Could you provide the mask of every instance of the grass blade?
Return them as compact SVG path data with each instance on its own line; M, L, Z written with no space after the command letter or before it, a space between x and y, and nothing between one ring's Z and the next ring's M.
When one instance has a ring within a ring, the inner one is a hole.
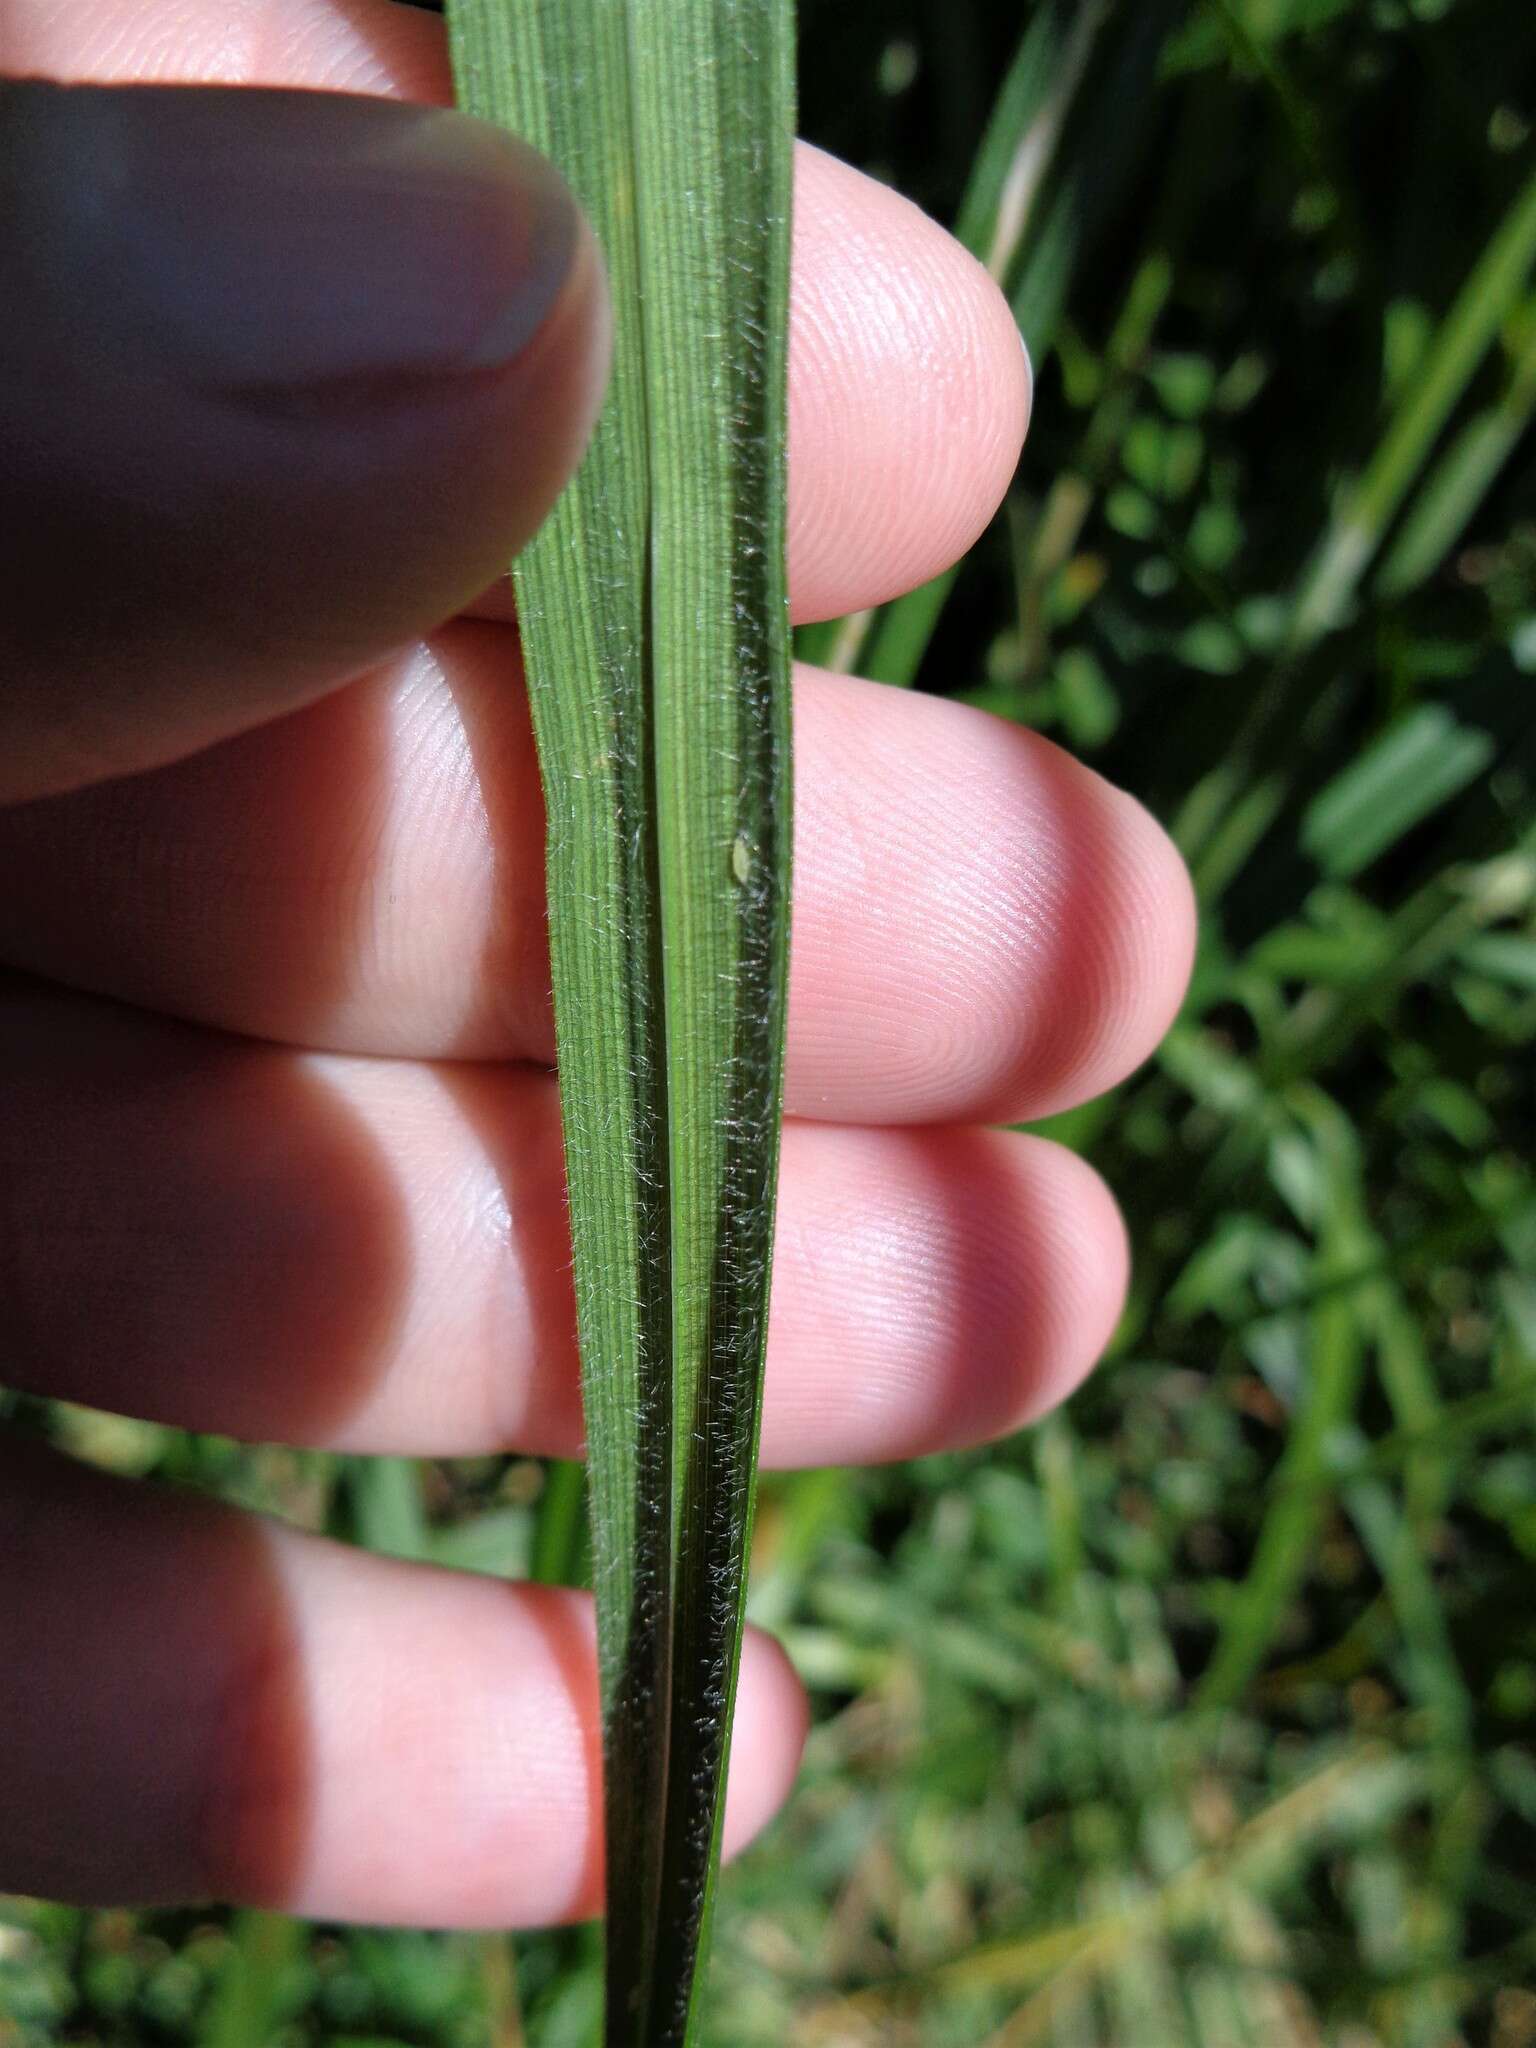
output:
M1022 336L1038 368L1054 342L1076 265L1131 173L1137 142L1154 100L1152 85L1167 38L1185 13L1184 0L1158 0L1147 6L1050 2L1032 17L1004 80L960 208L956 233L1007 291ZM803 657L819 660L836 647L835 665L902 688L913 684L958 578L958 565L881 608L849 644L838 647L836 633L802 641Z
M455 0L449 11L460 96L468 109L509 124L558 162L582 200L607 259L615 307L615 356L607 403L583 469L517 568L518 603L548 813L551 943L591 1478L604 1726L609 1887L607 2041L635 2048L693 2038L734 1694L759 1413L780 1106L788 889L788 622L784 583L784 348L792 126L791 9L781 0Z
M1207 1709L1229 1708L1260 1669L1290 1601L1309 1568L1326 1504L1325 1484L1339 1435L1350 1423L1363 1386L1366 1343L1357 1301L1348 1290L1318 1293L1309 1317L1308 1380L1302 1407L1294 1419L1248 1572L1235 1592L1196 1694L1197 1705ZM1304 1090L1296 1104L1311 1131L1323 1193L1318 1238L1319 1280L1357 1270L1369 1260L1370 1244L1360 1212L1356 1142L1348 1124L1322 1095Z
M1290 645L1304 648L1334 629L1345 618L1362 577L1507 316L1518 304L1536 256L1536 176L1533 172L1479 256L1440 327L1420 370L1362 474L1347 493L1299 584L1290 627Z
M233 1917L228 1957L196 2032L197 2048L262 2048L284 2024L298 2000L295 1996L295 1977L302 1997L305 1931L303 1923L271 1912L246 1910Z
M1407 514L1375 581L1377 599L1394 599L1426 580L1449 554L1536 416L1536 305L1528 304L1521 313L1527 329L1505 391L1496 403L1470 420L1441 457Z
M538 1583L574 1585L581 1583L583 1536L582 1521L586 1488L585 1472L579 1464L566 1460L551 1460L546 1469L543 1491L538 1502L534 1533L530 1576Z
M1460 725L1445 707L1435 703L1410 714L1330 781L1311 802L1301 824L1301 843L1328 875L1353 877L1442 804L1454 798L1488 766L1496 751L1494 741L1481 729Z

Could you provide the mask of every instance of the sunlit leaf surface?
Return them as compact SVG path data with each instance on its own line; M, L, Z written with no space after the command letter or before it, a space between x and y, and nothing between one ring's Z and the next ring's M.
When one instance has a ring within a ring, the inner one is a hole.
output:
M585 465L515 574L548 817L553 972L589 1448L605 1735L608 1868L608 2041L629 2046L687 2039L718 1839L758 1429L780 1108L788 887L788 623L784 582L784 341L791 150L791 10L784 0L457 0L449 12L462 103L515 129L557 161L581 199L605 253L616 311L615 357L607 402Z

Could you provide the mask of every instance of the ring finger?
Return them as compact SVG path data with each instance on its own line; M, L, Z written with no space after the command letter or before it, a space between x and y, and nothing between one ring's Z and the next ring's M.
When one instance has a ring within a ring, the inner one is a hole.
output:
M460 1454L509 1449L574 1456L582 1440L557 1098L552 1078L535 1070L317 1056L243 1042L82 999L13 989L0 1005L0 1164L11 1220L0 1238L0 1318L7 1330L7 1379L27 1388L200 1429L364 1451ZM983 1440L1017 1427L1068 1393L1106 1343L1120 1306L1126 1256L1116 1209L1095 1174L1069 1152L1036 1139L987 1130L881 1129L790 1123L785 1132L763 1437L764 1460L782 1466L901 1458Z

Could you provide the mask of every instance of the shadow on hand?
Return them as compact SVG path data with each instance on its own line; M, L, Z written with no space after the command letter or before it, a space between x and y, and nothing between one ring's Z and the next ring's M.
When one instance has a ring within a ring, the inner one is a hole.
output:
M26 1390L241 1438L325 1443L364 1401L390 1355L392 1336L412 1281L405 1203L380 1144L313 1064L284 1050L158 1019L119 1005L59 993L13 977L0 981L0 1178L7 1218L0 1236L0 1294L6 1379Z
M0 1803L0 1883L35 1895L93 1903L182 1903L219 1894L262 1902L279 1902L299 1881L313 1791L301 1649L264 1524L191 1494L141 1487L75 1464L40 1445L0 1436L0 1641L0 1752L6 1760Z

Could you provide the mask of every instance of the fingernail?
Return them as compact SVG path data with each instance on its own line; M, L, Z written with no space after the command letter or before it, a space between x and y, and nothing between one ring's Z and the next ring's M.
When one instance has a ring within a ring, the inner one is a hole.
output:
M0 88L0 212L19 265L7 312L38 338L119 368L151 372L235 397L356 379L453 377L510 363L537 331L573 265L580 220L569 190L544 157L496 128L454 112L361 96L287 90L174 87L89 88L24 82Z

